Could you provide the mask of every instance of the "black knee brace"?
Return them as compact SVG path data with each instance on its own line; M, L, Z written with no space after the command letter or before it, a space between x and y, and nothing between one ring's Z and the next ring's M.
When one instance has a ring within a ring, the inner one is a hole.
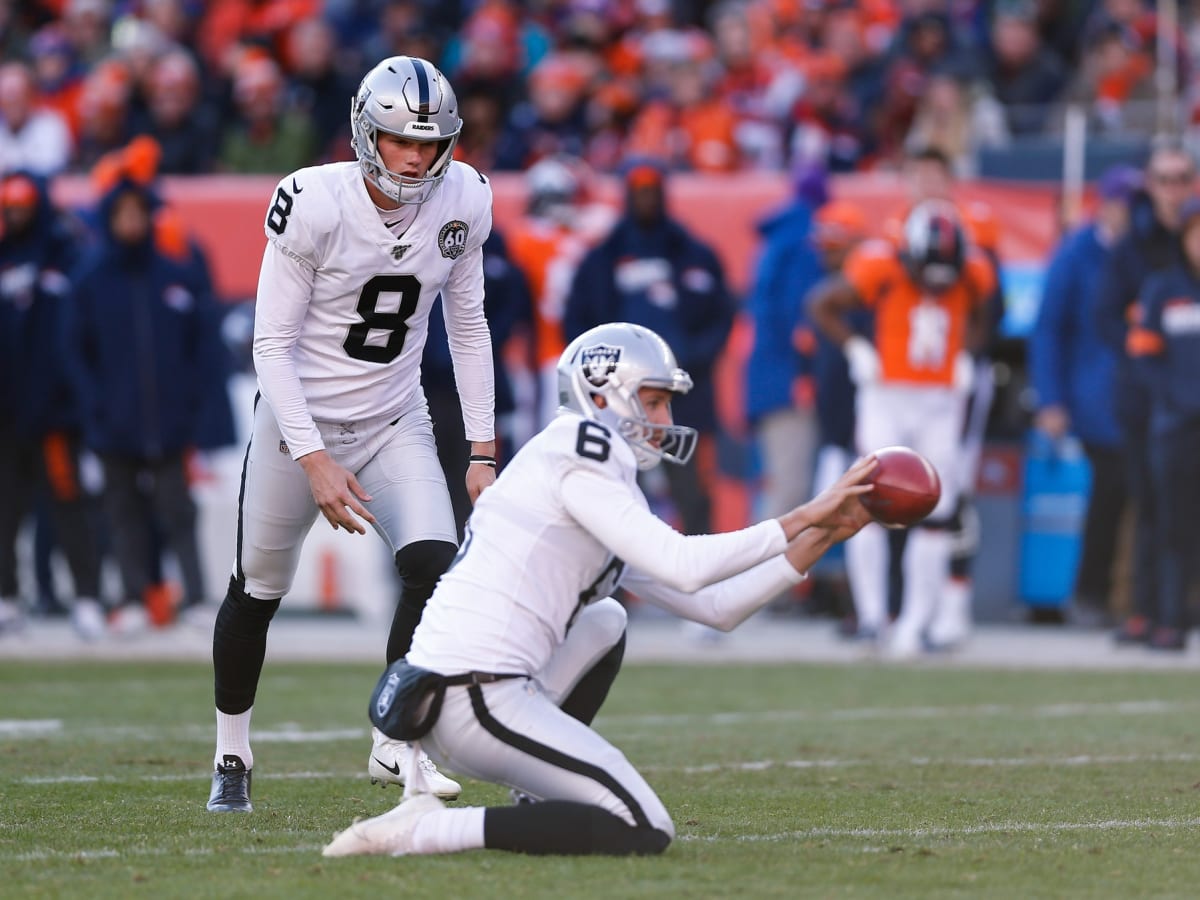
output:
M231 578L227 593L216 618L213 640L214 684L217 709L226 714L238 714L246 711L253 705L266 649L266 638L269 625L280 604L279 598L269 600L252 598L236 578Z
M445 541L428 540L410 543L396 553L395 561L400 580L401 590L388 641L386 661L389 665L406 654L411 644L412 637L424 608L439 578L449 567L458 549L455 544Z

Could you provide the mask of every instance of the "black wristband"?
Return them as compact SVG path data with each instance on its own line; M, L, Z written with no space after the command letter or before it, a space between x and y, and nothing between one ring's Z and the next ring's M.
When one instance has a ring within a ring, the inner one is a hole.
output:
M469 460L469 464L480 464L489 466L494 468L498 465L495 457L486 455L470 455Z

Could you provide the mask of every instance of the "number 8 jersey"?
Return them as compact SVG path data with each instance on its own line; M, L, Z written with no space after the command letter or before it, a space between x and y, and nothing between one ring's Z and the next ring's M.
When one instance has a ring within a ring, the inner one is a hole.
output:
M274 412L292 459L324 447L315 422L347 422L401 415L425 403L419 376L431 305L441 292L467 440L488 442L494 438L493 374L490 336L483 311L482 245L491 230L492 192L487 180L471 167L454 161L431 198L415 210L382 211L373 204L356 161L305 168L282 179L274 193L263 225L268 239L258 286L255 317L254 357L260 390ZM387 225L407 217L411 222L399 237Z

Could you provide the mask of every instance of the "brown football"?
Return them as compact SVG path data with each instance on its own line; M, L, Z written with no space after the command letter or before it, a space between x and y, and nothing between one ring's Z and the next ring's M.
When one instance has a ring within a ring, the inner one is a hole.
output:
M863 495L863 504L877 521L888 527L909 527L926 518L937 505L941 494L940 480L937 472L927 459L909 447L891 446L875 451L879 464L870 480L875 486L873 491Z

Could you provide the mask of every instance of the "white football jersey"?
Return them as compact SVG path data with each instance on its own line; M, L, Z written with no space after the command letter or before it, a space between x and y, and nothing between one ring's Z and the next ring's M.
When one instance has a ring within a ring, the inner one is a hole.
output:
M399 239L389 230L368 193L358 163L347 161L302 169L279 181L263 225L268 239L259 281L255 317L254 358L261 392L275 414L293 459L323 447L314 421L345 422L401 415L422 403L420 367L431 305L441 292L468 441L488 441L494 438L494 378L490 337L483 311L482 245L491 230L492 191L485 178L468 165L453 161L432 198L418 208L411 224Z
M781 555L787 545L782 527L774 520L722 535L684 536L653 514L637 482L637 464L629 444L604 426L566 411L520 449L493 486L483 493L475 506L457 559L440 581L423 614L407 658L412 664L447 674L471 671L535 674L541 671L583 605L612 594L619 582L640 597L680 615L729 629L801 577Z

